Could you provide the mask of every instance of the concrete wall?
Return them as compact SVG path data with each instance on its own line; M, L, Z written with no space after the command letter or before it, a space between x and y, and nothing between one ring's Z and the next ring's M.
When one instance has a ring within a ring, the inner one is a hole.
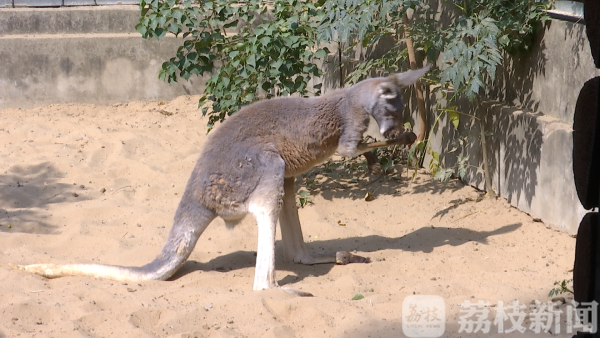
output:
M572 127L576 101L584 82L600 74L595 68L586 37L584 25L557 20L553 20L538 37L533 50L525 55L505 56L504 66L498 70L497 80L485 96L481 109L477 109L466 102L459 102L458 107L460 111L480 117L484 122L484 129L492 134L486 138L488 147L493 185L496 192L516 207L543 221L547 225L574 234L585 212L577 197L573 178L572 157ZM448 167L454 165L461 150L450 152L455 136L469 137L464 153L469 155L472 168L467 171L465 182L484 190L484 178L482 168L479 123L474 119L462 117L458 131L443 116L439 127L432 131L431 147L441 154L443 163ZM429 118L432 122L437 113L429 111ZM430 104L435 101L435 97L429 97Z
M538 36L535 42L536 47L531 53L506 58L503 66L498 71L498 81L488 94L490 98L532 111L555 117L567 124L572 125L575 105L580 90L584 82L596 76L600 75L600 71L595 68L585 30L585 24L575 23L558 20L552 20L543 33Z
M24 108L55 103L113 103L140 100L170 99L179 95L202 93L204 79L196 78L170 85L157 78L162 62L173 56L182 40L167 36L161 41L143 39L135 30L139 15L139 6L112 6L39 9L0 9L0 108L17 107Z

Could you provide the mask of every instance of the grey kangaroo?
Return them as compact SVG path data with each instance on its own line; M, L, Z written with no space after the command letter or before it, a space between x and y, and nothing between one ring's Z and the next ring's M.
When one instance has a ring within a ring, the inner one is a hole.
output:
M167 280L185 263L202 233L216 216L224 219L227 227L232 229L248 212L256 217L258 229L258 244L253 290L280 288L301 296L310 296L311 294L278 285L275 275L275 236L278 219L281 227L284 258L288 261L305 264L368 262L365 258L345 252L326 254L313 254L308 251L304 242L295 199L294 178L323 162L336 152L341 156L352 157L366 152L373 148L361 142L371 116L375 119L383 136L388 139L403 132L401 113L403 106L401 89L411 85L428 71L429 67L384 77L367 79L348 88L335 91L319 97L303 98L288 97L259 101L245 107L225 121L211 133L194 168L174 217L174 222L163 249L153 261L141 267L128 267L98 264L37 264L11 267L51 278L73 275L85 275L122 281ZM405 144L415 141L413 136Z

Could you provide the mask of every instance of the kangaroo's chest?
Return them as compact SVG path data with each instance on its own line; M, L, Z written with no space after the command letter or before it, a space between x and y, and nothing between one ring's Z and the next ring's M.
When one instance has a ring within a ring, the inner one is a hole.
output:
M329 133L318 135L313 135L308 139L300 137L295 139L288 139L286 143L280 145L280 153L285 163L285 176L288 177L296 176L306 172L315 166L324 162L334 154L337 148L339 141L339 133L336 129Z

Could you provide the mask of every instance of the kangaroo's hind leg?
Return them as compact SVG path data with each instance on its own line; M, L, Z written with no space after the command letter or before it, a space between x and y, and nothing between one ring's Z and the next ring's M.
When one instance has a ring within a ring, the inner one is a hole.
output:
M282 233L282 237L284 253L284 258L288 261L305 264L334 263L342 264L355 263L365 263L369 261L368 258L355 255L344 251L328 253L309 253L304 242L295 199L295 177L290 177L284 179L284 189L283 206L280 215L280 225Z
M255 174L260 175L260 180L257 186L252 193L248 201L248 211L255 216L257 222L258 232L258 237L257 254L254 283L253 290L259 290L279 288L294 294L301 296L313 296L309 293L278 285L275 275L275 240L277 221L282 205L285 164L281 156L274 152L266 151L258 155L260 166Z

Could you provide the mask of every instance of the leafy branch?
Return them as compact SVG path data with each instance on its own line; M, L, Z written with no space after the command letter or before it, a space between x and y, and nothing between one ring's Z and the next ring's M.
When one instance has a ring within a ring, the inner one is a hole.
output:
M142 17L136 28L144 37L161 39L169 32L177 36L181 34L184 39L175 56L163 64L159 77L169 83L177 82L179 78L188 79L194 75L211 74L199 103L203 107L203 114L209 114L209 130L217 122L236 112L243 106L260 99L276 96L298 94L303 96L320 93L321 83L309 87L310 80L322 77L322 72L315 62L324 59L329 52L326 48L317 48L317 33L318 23L313 19L322 13L315 3L290 0L263 1L259 0L238 1L220 0L195 1L187 0L147 1L142 0L140 4Z

